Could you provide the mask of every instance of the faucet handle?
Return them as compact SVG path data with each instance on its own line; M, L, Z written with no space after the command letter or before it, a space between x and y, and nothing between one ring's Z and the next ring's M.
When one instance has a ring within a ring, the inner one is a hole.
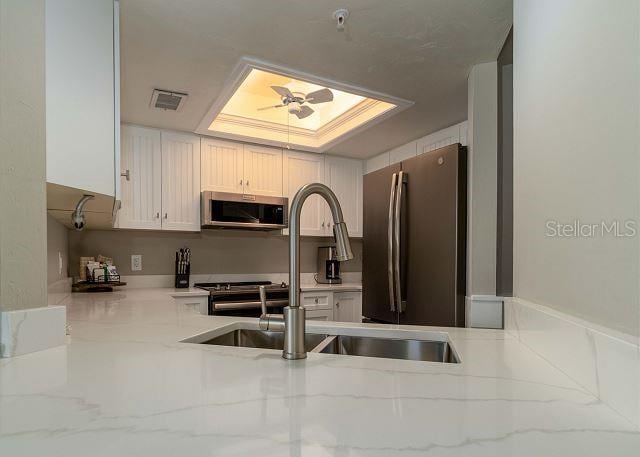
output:
M259 288L259 294L261 306L261 312L262 316L266 316L267 312L266 297L266 289L264 285L260 285Z

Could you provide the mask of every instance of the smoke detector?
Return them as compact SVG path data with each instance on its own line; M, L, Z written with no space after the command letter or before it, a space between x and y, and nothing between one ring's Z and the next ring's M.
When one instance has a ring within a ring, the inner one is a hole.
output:
M186 100L189 94L159 89L154 89L151 100L150 106L154 108L173 111L180 112L184 106Z
M334 11L332 16L335 21L336 19L337 25L337 30L340 31L344 31L346 21L349 16L349 12L346 8L342 8L335 11Z

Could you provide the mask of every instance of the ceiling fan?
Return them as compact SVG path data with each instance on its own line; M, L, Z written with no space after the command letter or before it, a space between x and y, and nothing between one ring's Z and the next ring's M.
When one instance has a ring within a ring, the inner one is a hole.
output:
M315 111L306 104L317 104L333 101L333 93L327 88L322 89L306 94L299 92L291 92L288 88L280 86L270 86L281 98L281 104L259 108L259 111L276 108L287 107L289 113L296 115L300 120L309 116Z

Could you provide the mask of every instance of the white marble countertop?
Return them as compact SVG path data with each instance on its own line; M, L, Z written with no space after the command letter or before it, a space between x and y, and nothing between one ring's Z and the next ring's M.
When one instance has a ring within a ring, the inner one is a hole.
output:
M169 290L169 294L173 297L204 297L209 296L209 291L200 288L194 287L185 288L181 289L177 288L171 289Z
M300 288L302 292L315 291L362 291L362 283L353 283L331 284L322 284L314 283L306 284L302 283Z
M362 291L362 283L325 284L310 283L312 284L302 284L300 288L302 292L317 291ZM169 292L171 296L175 297L204 296L208 296L209 292L203 289L193 287L180 289L170 289Z
M72 329L66 346L0 361L0 456L155 456L413 456L638 456L640 433L631 424L518 341L499 330L421 328L449 339L462 360L461 364L442 364L309 353L308 359L289 363L281 358L279 351L179 343L182 339L240 321L235 318L201 316L193 306L175 304L167 289L139 290L101 294L73 294L64 300ZM342 329L374 329L387 332L409 328L358 324L334 324ZM309 323L309 328L327 327L327 323ZM255 319L242 319L254 325Z

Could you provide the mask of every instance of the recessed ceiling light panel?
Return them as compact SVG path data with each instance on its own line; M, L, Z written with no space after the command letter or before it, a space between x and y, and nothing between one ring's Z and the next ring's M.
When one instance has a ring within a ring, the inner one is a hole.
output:
M280 146L288 146L303 150L322 152L379 121L410 106L413 102L322 78L260 61L255 59L243 58L237 67L220 95L202 120L196 132L202 134Z

